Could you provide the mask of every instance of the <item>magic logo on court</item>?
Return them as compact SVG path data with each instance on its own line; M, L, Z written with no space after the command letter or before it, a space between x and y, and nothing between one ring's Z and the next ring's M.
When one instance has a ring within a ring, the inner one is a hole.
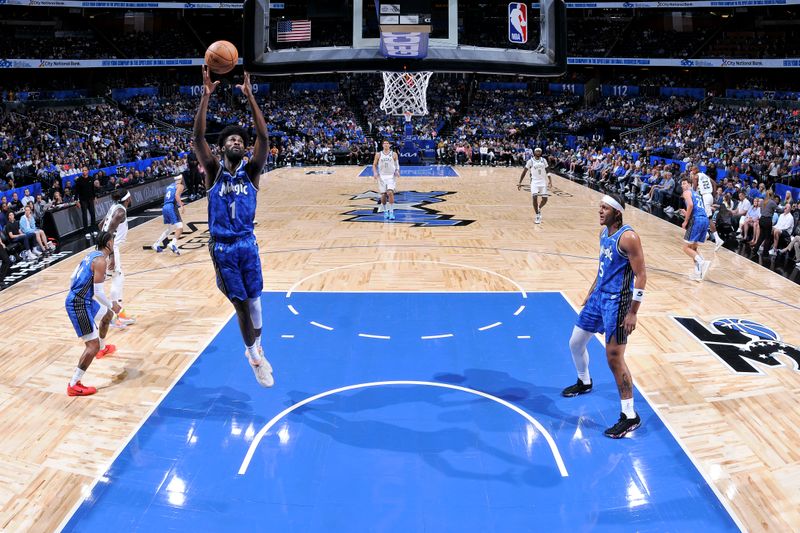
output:
M712 353L721 359L729 368L740 374L764 374L759 365L770 367L783 367L788 359L793 361L794 370L800 370L800 348L781 341L779 333L769 327L751 320L736 318L720 318L713 321L707 326L695 318L673 316L673 318Z
M401 224L410 224L414 227L457 226L466 226L475 220L454 219L452 215L443 213L432 208L433 205L440 204L446 201L446 196L455 193L450 191L433 191L429 192L407 191L395 192L395 219L390 223ZM379 208L380 193L373 191L369 191L354 196L349 199L365 204L342 214L351 218L344 219L347 222L360 222L383 223L387 222Z

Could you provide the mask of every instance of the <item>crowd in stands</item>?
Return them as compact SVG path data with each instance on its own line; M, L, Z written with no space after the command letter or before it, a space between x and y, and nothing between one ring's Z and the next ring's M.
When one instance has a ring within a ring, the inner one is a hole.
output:
M714 162L700 167L717 183L712 205L712 217L722 240L735 238L743 245L740 252L747 254L766 254L792 260L800 269L800 203L789 190L782 198L774 193L775 177L768 175L757 178L749 176L745 179L733 174L720 177L721 170ZM692 180L692 168L697 161L680 162L656 158L652 160L617 148L597 143L586 143L571 150L558 143L553 143L548 149L548 157L551 167L571 177L576 177L604 190L624 194L631 201L637 201L646 209L660 207L667 216L684 215L681 202L682 188L681 181L685 178Z
M589 17L576 17L568 20L567 29L567 48L569 56L592 57L606 57L614 45L620 37L623 30L630 22L630 17L604 16L591 16Z
M756 182L753 194L764 195L777 183L800 186L800 115L797 110L767 102L724 105L713 101L703 103L683 97L612 97L588 106L577 95L547 94L531 89L489 89L463 79L443 77L429 86L429 117L414 119L416 137L434 140L435 162L470 165L521 165L535 146L547 146L552 163L599 186L621 191L650 205L678 209L676 191L687 164L699 164L716 178L735 204L738 191ZM16 221L25 216L25 204L30 204L32 220L39 221L27 252L47 254L47 240L40 242L41 219L45 211L75 201L74 180L82 167L90 168L97 195L185 170L191 122L198 98L162 86L161 96L136 97L122 102L69 108L26 106L5 109L0 116L0 192L41 182L41 197L25 194L22 189L2 200L0 225L8 225L11 210ZM269 166L346 163L368 164L381 138L400 139L403 118L387 117L377 110L382 85L378 77L365 77L359 80L341 79L338 90L275 90L257 95L268 119L271 144ZM232 122L249 124L249 113L244 99L229 92L213 99L208 121L220 126ZM598 133L613 125L625 134L612 141ZM126 163L148 161L138 170L124 167ZM665 162L651 165L651 155Z
M28 108L23 113L7 112L0 118L0 149L11 162L11 168L18 178L28 179L54 175L65 176L77 173L77 169L86 166L93 168L107 167L172 152L185 152L188 147L185 137L175 131L163 130L128 115L118 108L107 104L68 109L50 108Z
M113 34L108 36L114 47L121 52L121 57L132 58L168 58L201 57L203 53L202 44L193 36L178 28L172 27L169 32L136 32Z
M12 58L41 59L94 59L113 58L118 55L112 50L102 45L90 31L70 32L65 35L61 32L39 33L0 33L0 49L3 53L3 57Z
M613 50L614 57L648 57L671 58L675 57L682 58L691 57L694 52L698 51L703 43L708 37L708 31L702 28L691 31L684 31L664 30L632 25L626 35L618 41Z

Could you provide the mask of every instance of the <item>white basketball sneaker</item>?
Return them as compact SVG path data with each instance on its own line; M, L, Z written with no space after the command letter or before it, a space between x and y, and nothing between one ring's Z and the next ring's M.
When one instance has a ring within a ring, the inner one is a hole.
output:
M254 361L245 353L252 368L258 383L263 387L272 387L274 384L274 379L271 373L271 366L262 355L259 354L259 361Z

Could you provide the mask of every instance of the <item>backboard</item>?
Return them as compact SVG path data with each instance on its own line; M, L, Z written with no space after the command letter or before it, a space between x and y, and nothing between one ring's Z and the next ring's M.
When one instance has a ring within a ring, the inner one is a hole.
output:
M340 72L419 71L448 72L465 72L543 76L563 75L566 65L566 14L564 0L545 0L538 4L497 0L318 0L272 2L266 0L245 0L243 53L245 68L251 72L269 75L310 74Z

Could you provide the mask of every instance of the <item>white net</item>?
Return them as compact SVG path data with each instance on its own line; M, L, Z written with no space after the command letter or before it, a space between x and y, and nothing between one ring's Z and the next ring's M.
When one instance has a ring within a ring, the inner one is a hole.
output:
M402 116L408 111L414 115L427 115L427 88L432 72L382 72L384 81L384 94L380 107L386 114Z

